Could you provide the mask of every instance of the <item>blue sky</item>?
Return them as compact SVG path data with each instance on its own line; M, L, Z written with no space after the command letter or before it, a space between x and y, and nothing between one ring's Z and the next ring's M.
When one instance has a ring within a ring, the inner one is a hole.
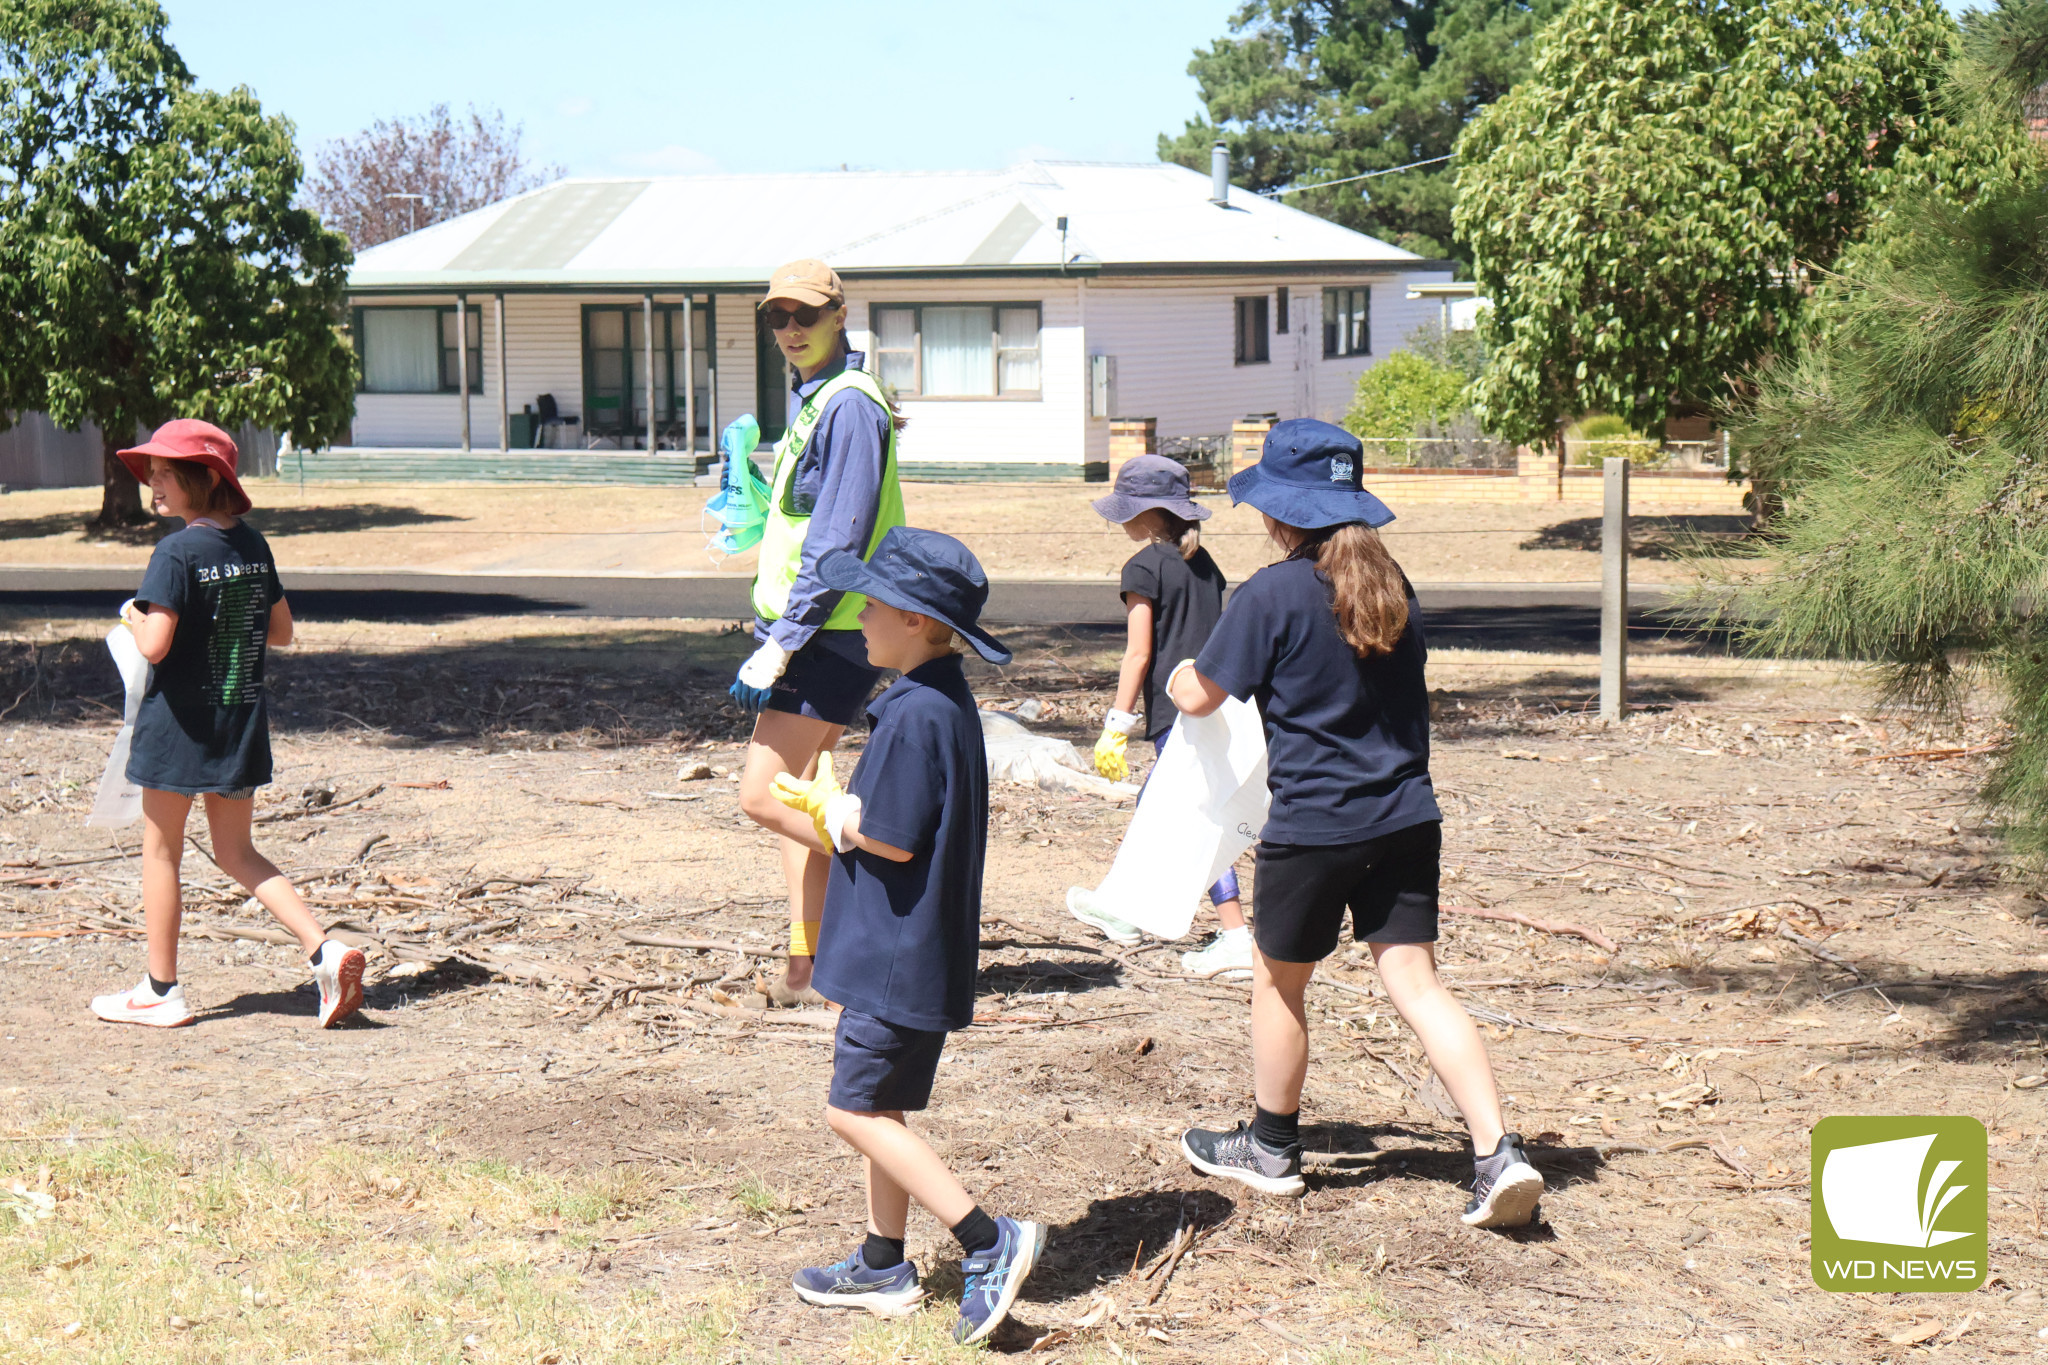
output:
M1178 129L1201 108L1186 69L1192 50L1225 33L1235 0L1034 0L1031 4L893 0L864 4L686 2L523 0L356 0L350 4L249 4L247 0L165 0L175 44L203 85L253 87L267 109L293 118L305 150L386 117L418 112L437 102L494 106L524 125L531 156L589 175L838 168L959 169L998 167L1025 156L1152 160L1159 132Z

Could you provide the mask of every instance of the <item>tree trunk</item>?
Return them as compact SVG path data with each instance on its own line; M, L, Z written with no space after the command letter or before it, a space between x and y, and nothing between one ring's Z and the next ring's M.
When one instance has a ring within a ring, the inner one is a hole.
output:
M140 494L141 485L116 455L124 444L103 425L103 497L100 512L88 525L92 530L107 531L150 524L154 519L143 505Z

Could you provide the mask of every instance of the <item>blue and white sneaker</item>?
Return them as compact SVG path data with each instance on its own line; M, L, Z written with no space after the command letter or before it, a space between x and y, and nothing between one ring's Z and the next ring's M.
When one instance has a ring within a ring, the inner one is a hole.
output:
M832 1266L800 1269L792 1278L792 1285L800 1299L812 1305L829 1308L864 1309L880 1317L900 1317L913 1313L926 1295L913 1263L907 1259L896 1266L880 1270L868 1268L864 1260L864 1248L857 1247L850 1257Z
M1048 1231L1044 1224L998 1216L996 1222L999 1234L997 1244L988 1250L961 1260L964 1279L959 1318L952 1335L957 1343L965 1345L982 1341L1002 1323L1046 1244Z

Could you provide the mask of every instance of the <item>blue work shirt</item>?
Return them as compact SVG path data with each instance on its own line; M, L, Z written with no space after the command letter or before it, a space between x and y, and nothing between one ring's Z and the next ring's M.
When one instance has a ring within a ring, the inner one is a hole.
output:
M1234 697L1256 700L1263 717L1272 801L1261 837L1267 843L1326 846L1363 841L1441 817L1429 772L1428 699L1424 675L1426 652L1420 608L1407 584L1408 625L1391 653L1360 659L1339 633L1330 587L1306 559L1290 559L1261 569L1236 591L1196 660L1196 670Z
M827 403L791 477L786 512L810 517L798 570L783 613L774 623L755 621L755 638L772 641L793 653L811 640L835 610L843 593L825 586L817 575L817 564L830 551L844 548L865 558L877 522L885 472L890 415L866 395L851 389L835 394ZM846 369L863 367L864 352L843 350L811 379L793 381L790 411L793 415L810 396ZM851 637L840 651L865 667L865 648L856 630L831 632Z
M860 833L914 855L901 864L858 849L832 858L812 984L827 1000L900 1026L937 1032L965 1028L973 1019L988 814L986 761L978 708L965 680L962 655L949 654L924 663L896 680L867 708L874 728L846 789L861 798Z

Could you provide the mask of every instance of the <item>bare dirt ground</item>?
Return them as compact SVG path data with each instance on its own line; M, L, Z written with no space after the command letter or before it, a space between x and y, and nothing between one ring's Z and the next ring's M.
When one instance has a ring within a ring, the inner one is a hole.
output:
M1357 953L1340 952L1312 992L1313 1062L1303 1116L1313 1170L1305 1199L1269 1200L1191 1173L1174 1149L1179 1128L1249 1114L1244 989L1177 978L1177 944L1113 952L1063 913L1063 892L1106 871L1128 808L1015 786L995 790L978 1023L951 1043L924 1131L989 1207L1049 1222L1050 1253L992 1349L1049 1361L1638 1361L1987 1359L2042 1354L2045 905L2011 877L1968 796L1989 730L1936 731L1869 714L1858 677L1830 666L1736 662L1669 646L1640 662L1637 712L1617 728L1589 720L1590 658L1440 653L1431 660L1448 901L1589 926L1619 948L1447 913L1443 972L1485 1026L1510 1110L1550 1183L1535 1227L1504 1235L1459 1225L1470 1156L1417 1050ZM97 1024L84 1002L138 975L136 833L83 827L118 703L95 623L12 620L0 659L0 1192L19 1180L18 1223L0 1208L0 1358L29 1360L946 1360L954 1291L945 1231L917 1212L909 1239L937 1301L904 1323L817 1313L787 1293L790 1272L843 1255L864 1220L857 1164L821 1124L831 1034L804 1016L746 1005L785 920L771 840L738 815L733 780L746 727L722 695L745 641L713 623L318 625L273 662L279 779L259 796L262 841L340 928L372 940L369 1003L359 1024L321 1033L296 954L193 852L183 974L202 1020L168 1035ZM1808 1128L1837 1113L1970 1113L1991 1129L1991 1280L1959 1296L1826 1295L1807 1278ZM1041 699L1040 727L1088 741L1113 683L1115 640L1098 632L1022 634L1014 667L973 671L985 705ZM632 944L627 935L741 945L705 949ZM1178 1228L1202 1234L1175 1260Z
M752 576L752 554L715 564L706 553L701 510L711 490L553 487L308 485L265 479L250 486L257 508L251 517L286 568L400 567L447 572L712 573ZM1103 521L1088 505L1105 487L1070 483L1011 485L906 484L906 509L912 523L947 531L969 542L992 576L1114 579L1133 548L1120 529ZM1413 579L1420 582L1591 582L1599 579L1598 517L1560 506L1405 504L1393 500L1399 519L1383 533ZM159 532L150 529L123 540L88 538L80 528L99 506L97 488L14 492L0 499L0 564L142 566ZM1748 519L1703 509L1636 519L1637 582L1679 582L1687 577L1671 552L1675 542L1740 534ZM1211 493L1204 541L1234 583L1273 558L1257 512Z

